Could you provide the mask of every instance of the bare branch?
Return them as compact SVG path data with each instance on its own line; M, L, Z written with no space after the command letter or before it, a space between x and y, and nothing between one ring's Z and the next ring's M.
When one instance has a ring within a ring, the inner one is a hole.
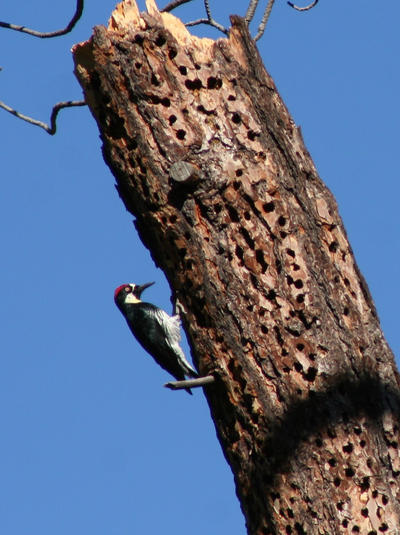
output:
M1 27L21 32L26 33L33 36L41 38L50 38L60 36L69 33L73 28L77 22L80 18L82 14L84 6L84 0L77 0L76 10L74 15L71 20L68 24L64 29L51 32L41 32L27 28L24 26L20 26L0 21L0 27Z
M182 5L191 1L193 0L173 0L162 9L161 12L169 12Z
M251 0L250 2L244 18L248 25L250 23L253 18L257 7L259 2L259 0Z
M176 390L190 388L194 388L203 386L207 384L211 384L215 382L215 378L216 377L212 376L199 377L201 378L179 381L167 382L164 386L169 389Z
M220 24L212 17L210 8L209 4L209 0L204 0L204 3L207 15L207 18L203 18L192 21L185 23L185 26L194 26L200 24L206 24L210 25L214 27L223 33L227 35L228 31L225 27Z
M314 0L312 3L304 7L299 7L289 1L287 2L289 6L290 6L296 10L301 11L306 11L311 9L317 4L319 0Z
M256 35L255 34L254 40L256 41L261 38L264 33L266 25L268 21L272 8L274 4L275 0L269 0L267 5Z
M50 135L54 135L56 132L56 122L57 116L60 110L67 107L83 106L87 103L82 100L80 101L70 101L60 102L55 105L52 110L50 118L50 126L42 121L37 120L25 115L10 107L1 101L0 102L0 107L19 118L31 124L38 126L42 128Z

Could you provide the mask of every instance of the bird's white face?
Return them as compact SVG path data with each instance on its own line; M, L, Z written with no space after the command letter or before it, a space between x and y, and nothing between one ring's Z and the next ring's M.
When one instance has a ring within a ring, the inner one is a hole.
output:
M136 287L136 285L134 284L129 284L125 290L126 294L125 303L128 303L133 304L141 302L139 298L135 295L134 291ZM129 292L129 288L130 286L130 290Z

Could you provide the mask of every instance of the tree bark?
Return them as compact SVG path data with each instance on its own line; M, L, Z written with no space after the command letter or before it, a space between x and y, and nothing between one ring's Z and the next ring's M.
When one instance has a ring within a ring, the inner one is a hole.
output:
M113 13L108 28L96 27L90 40L74 47L76 72L102 136L104 157L116 178L118 191L128 210L136 217L135 226L157 265L162 268L181 306L183 321L195 362L202 375L215 375L216 381L204 389L223 451L234 473L237 492L251 535L284 534L397 533L400 524L399 487L399 380L392 353L384 339L368 288L355 262L334 198L319 178L301 136L264 67L244 21L234 15L229 39L210 40L193 37L175 16L159 13L153 1L147 0L148 13L140 13L132 0L121 3Z

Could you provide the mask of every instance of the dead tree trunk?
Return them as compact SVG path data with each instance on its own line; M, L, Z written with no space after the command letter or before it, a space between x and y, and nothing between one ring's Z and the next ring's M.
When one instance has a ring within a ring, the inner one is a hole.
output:
M92 39L75 47L76 72L101 133L105 160L116 178L118 190L156 264L163 269L184 310L183 321L200 374L213 374L217 379L205 392L225 456L234 472L237 491L250 534L280 534L399 533L400 520L399 491L399 382L392 355L383 337L372 299L356 264L333 197L318 176L300 135L263 64L243 21L235 16L229 38L216 41L192 37L181 23L170 14L160 14L151 0L147 12L140 15L133 1L124 1L114 12L108 28L96 27Z

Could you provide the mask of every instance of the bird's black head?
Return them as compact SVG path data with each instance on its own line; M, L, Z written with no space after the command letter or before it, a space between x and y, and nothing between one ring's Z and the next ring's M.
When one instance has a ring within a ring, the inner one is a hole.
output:
M131 303L132 304L140 302L140 298L143 291L150 286L154 284L154 282L150 282L142 285L137 285L132 283L128 284L124 284L120 286L115 290L114 295L114 300L116 304L119 308L125 304Z

